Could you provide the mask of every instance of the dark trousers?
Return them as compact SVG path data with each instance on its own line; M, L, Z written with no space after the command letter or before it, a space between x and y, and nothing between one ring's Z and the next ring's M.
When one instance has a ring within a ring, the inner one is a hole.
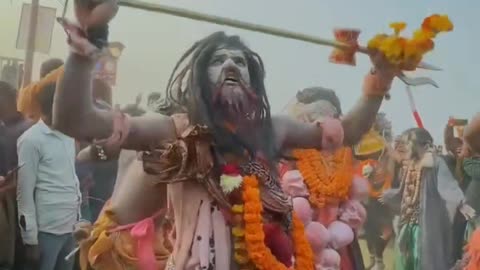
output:
M71 233L60 235L56 235L48 233L40 232L39 231L38 238L40 254L40 265L39 270L72 270L73 268L75 257L71 257L69 261L66 261L65 258L75 247L75 243L73 237Z
M452 239L453 251L453 257L455 261L459 260L462 258L463 254L463 248L465 244L465 239L464 239L467 222L464 216L458 210L453 221L453 225L452 229L453 235Z
M15 189L6 191L0 193L0 269L13 269L15 256L15 249L16 237L17 233L16 204L16 198Z

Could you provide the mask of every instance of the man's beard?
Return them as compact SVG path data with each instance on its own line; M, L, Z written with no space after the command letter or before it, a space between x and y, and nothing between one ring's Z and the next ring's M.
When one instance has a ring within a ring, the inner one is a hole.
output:
M238 81L234 82L227 80L217 82L213 87L213 105L218 108L224 116L225 120L237 124L246 124L256 120L260 115L259 99L255 93L254 89L250 86L243 82L240 78Z

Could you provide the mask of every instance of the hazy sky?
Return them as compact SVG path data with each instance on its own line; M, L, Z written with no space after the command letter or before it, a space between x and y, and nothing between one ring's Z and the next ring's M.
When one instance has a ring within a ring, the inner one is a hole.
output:
M287 29L327 38L332 37L332 29L336 27L351 27L362 29L360 39L363 44L374 35L380 32L389 31L388 24L393 21L404 21L408 23L408 34L419 26L423 18L433 13L448 14L455 25L455 31L441 36L437 39L435 51L427 56L425 60L445 69L440 72L419 71L415 74L431 76L440 85L439 89L427 86L414 89L415 98L426 127L432 132L438 144L449 115L468 118L477 111L480 98L480 86L477 69L480 57L476 48L480 41L478 28L480 5L479 0L338 0L334 1L316 0L283 1L277 0L245 0L241 1L221 0L148 0L153 2L182 7L203 12ZM273 111L278 113L300 89L311 86L322 86L336 90L342 103L343 111L348 111L361 94L362 77L369 70L369 59L362 55L357 56L357 67L335 65L328 62L329 48L286 39L159 14L122 8L111 26L111 41L120 41L127 46L119 63L118 85L114 93L116 101L123 104L132 101L139 92L163 91L171 71L181 54L195 41L215 31L224 30L228 33L240 35L264 60L267 72L266 85ZM14 0L0 0L0 55L23 57L24 52L14 49L22 3L30 1ZM391 93L392 99L384 104L382 109L392 121L396 134L414 125L403 84L396 80ZM65 35L59 26L55 26L50 56L66 57ZM61 3L66 0L40 0L42 5L58 8L57 13L61 14ZM35 64L38 71L38 64L49 56L37 54Z

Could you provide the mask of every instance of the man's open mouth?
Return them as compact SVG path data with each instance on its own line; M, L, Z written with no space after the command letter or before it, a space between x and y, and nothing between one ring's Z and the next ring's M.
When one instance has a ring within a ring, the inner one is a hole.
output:
M239 83L237 79L233 77L228 77L224 80L224 84L227 85L238 85Z
M224 85L233 86L235 86L239 84L240 83L239 76L238 72L234 71L227 71L225 75L225 78L223 82Z

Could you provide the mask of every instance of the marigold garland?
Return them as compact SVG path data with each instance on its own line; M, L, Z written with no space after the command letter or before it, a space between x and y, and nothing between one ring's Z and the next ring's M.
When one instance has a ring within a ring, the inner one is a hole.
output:
M310 194L309 200L312 205L318 208L323 208L326 204L342 202L348 199L350 189L354 173L353 170L353 159L351 149L346 146L336 151L331 157L331 165L321 152L315 149L297 149L293 151L293 155L297 160L297 168L301 173L303 177Z
M400 33L406 28L405 22L396 22L389 25L394 31L394 35L381 34L377 35L368 42L368 48L378 50L385 54L386 58L392 63L408 69L414 69L422 59L424 55L435 48L433 40L438 33L453 31L453 25L449 19L448 16L435 14L424 19L421 28L415 31L411 38L400 37Z
M285 265L278 261L264 242L265 236L263 229L263 216L262 214L263 208L261 200L258 179L254 176L245 176L243 184L244 216L245 228L245 240L246 246L250 260L254 263L257 269L262 270L290 270ZM295 269L304 270L314 270L313 257L313 253L306 237L303 224L295 214L293 216L293 230L292 234L295 251Z
M243 227L243 223L241 218L239 219L234 218L234 226L232 229L232 233L234 244L234 258L237 263L241 266L243 266L249 263L248 253L247 252L244 238L245 236L245 231ZM242 216L244 211L244 206L240 204L234 204L231 209L233 215L237 216Z

